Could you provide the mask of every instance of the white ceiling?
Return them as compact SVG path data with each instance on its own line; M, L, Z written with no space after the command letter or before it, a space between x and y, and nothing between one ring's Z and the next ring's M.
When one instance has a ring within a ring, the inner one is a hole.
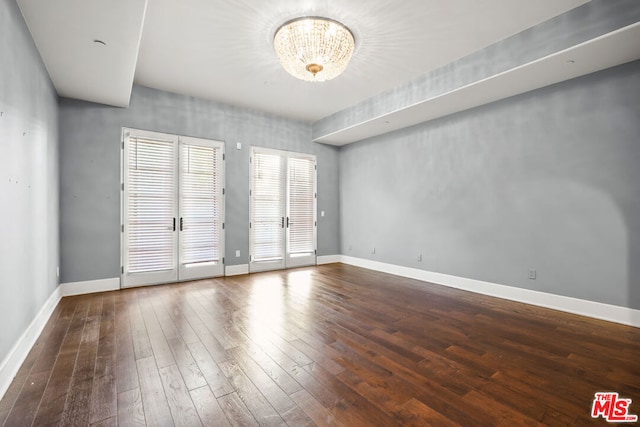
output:
M128 106L132 87L147 0L99 0L95 1L79 0L17 0L20 8L45 65L59 95L121 107ZM94 40L101 40L105 45Z
M312 122L350 106L583 4L589 0L343 0L339 1L317 0L17 0L58 93L63 96L118 106L128 106L133 81L138 84L168 91L269 112L291 118ZM356 38L356 51L346 72L334 80L322 83L310 83L297 80L286 73L279 64L271 43L275 30L286 20L305 15L326 16L340 21L352 30ZM93 41L102 40L106 46Z

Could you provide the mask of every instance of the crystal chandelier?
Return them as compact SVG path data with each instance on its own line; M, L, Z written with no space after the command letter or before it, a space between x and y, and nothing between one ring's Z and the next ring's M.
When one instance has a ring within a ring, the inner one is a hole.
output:
M274 48L284 69L295 77L307 81L318 82L332 79L341 74L346 68L354 51L355 41L352 33L343 24L330 19L318 17L303 17L286 22L276 32L274 38Z

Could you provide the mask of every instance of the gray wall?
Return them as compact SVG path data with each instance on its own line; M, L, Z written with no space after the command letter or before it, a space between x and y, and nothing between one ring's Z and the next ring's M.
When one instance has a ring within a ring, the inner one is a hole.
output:
M68 99L60 99L61 171L60 175L61 247L61 282L71 282L120 277L120 209L121 127L129 127L226 141L226 265L246 264L248 252L249 188L249 149L251 145L315 154L318 162L318 210L325 210L325 217L318 217L318 255L337 254L339 249L338 172L338 148L311 143L311 125L275 116L139 86L134 86L130 107L122 109ZM242 150L235 150L236 142L243 142ZM235 252L241 250L241 258L235 258Z
M640 309L640 61L618 67L344 147L340 155L341 252L347 255L539 291ZM527 270L537 269L537 280L528 280ZM416 261L421 252L423 261Z
M14 0L0 0L0 194L2 198L0 219L0 366L12 347L27 328L57 285L56 270L59 258L58 243L58 121L57 96L18 8Z

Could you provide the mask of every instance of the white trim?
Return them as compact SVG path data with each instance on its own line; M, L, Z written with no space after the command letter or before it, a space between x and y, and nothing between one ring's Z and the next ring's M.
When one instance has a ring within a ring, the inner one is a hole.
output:
M338 257L342 263L437 284L468 291L562 311L636 327L640 327L640 310L547 293L487 282L423 270L342 255Z
M64 283L59 286L62 297L92 293L119 290L120 288L120 278L111 278L107 279L103 279L87 281Z
M239 265L236 265L226 266L225 271L225 276L231 276L248 274L249 272L249 265L247 264L243 264Z
M336 263L342 262L342 256L340 255L326 255L322 256L317 256L317 260L316 264L319 265L327 264Z
M6 357L0 364L0 399L3 397L17 373L45 326L61 298L60 286L54 290L54 291L44 304L31 323L17 341Z
M0 399L4 396L15 376L47 323L62 297L83 294L116 290L120 290L120 278L111 278L79 282L63 283L58 286L44 304L29 326L21 336L0 365Z

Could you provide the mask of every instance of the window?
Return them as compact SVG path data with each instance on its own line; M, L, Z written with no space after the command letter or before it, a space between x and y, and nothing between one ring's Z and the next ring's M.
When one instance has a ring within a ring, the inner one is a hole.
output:
M250 272L260 271L316 264L316 195L316 156L253 147L251 156L250 245Z
M122 279L123 287L193 279L224 275L224 185L224 143L216 141L129 129L123 129L123 221L122 232L123 260Z

